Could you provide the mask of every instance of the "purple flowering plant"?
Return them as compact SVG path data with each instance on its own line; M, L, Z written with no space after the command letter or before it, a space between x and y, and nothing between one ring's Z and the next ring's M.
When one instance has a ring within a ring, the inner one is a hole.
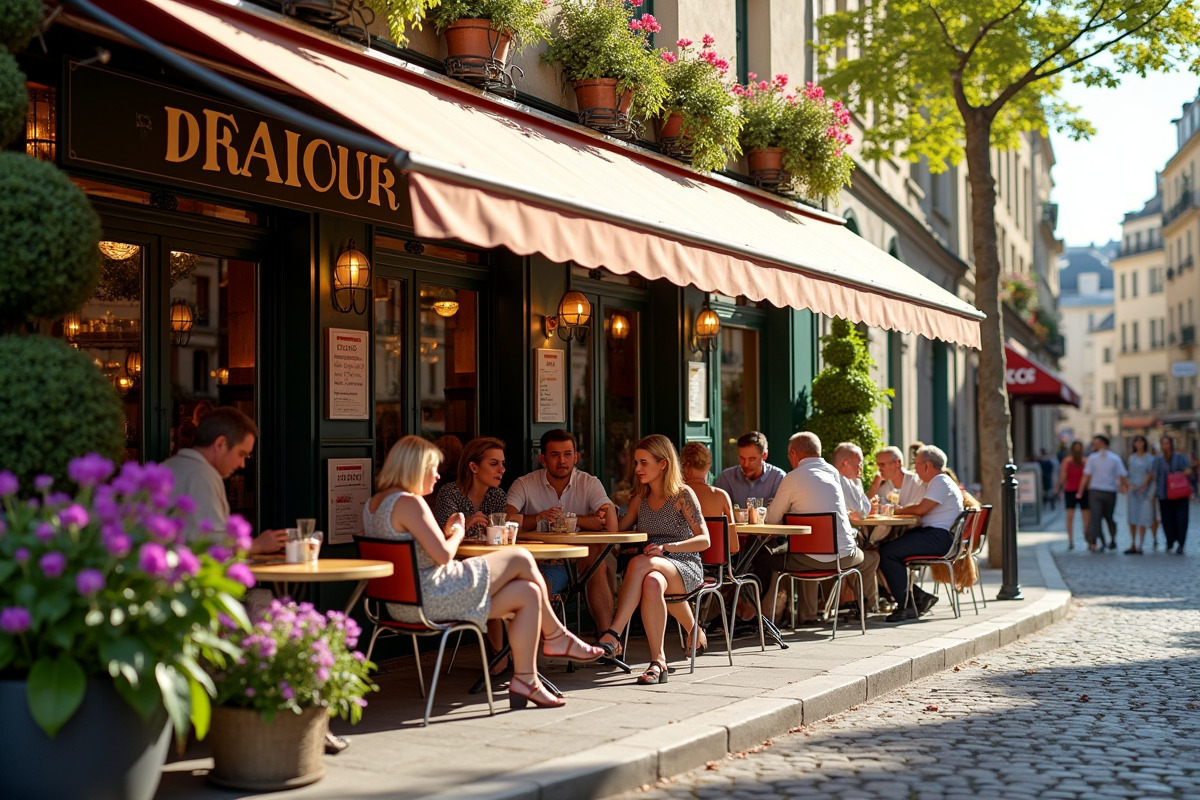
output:
M310 707L326 707L329 713L356 723L361 719L366 693L379 690L367 675L374 665L355 649L361 630L353 619L338 611L322 614L310 603L275 599L248 632L230 620L224 635L241 650L241 657L211 668L217 689L216 702L220 705L250 709L260 712L268 722L279 712L290 711L298 714Z
M250 624L239 598L255 580L238 556L250 547L251 526L239 517L230 517L227 533L186 536L196 505L187 497L172 499L173 475L161 465L126 462L115 475L113 462L92 453L71 461L68 473L77 490L72 494L60 490L48 476L40 476L29 486L21 486L12 472L0 471L0 678L26 680L30 713L43 730L53 738L83 702L90 679L111 679L116 690L145 719L164 708L181 743L192 724L201 738L206 734L216 687L202 663L226 664L242 655L233 640L219 635L225 620L249 629Z

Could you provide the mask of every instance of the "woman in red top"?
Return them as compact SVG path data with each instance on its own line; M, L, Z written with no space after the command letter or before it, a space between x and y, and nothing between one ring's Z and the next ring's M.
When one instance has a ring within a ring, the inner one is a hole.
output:
M1085 461L1083 443L1076 441L1071 444L1068 455L1061 463L1056 492L1063 492L1069 548L1074 550L1073 533L1074 512L1077 507L1081 512L1083 529L1087 530L1090 516L1086 497L1081 499L1076 497L1083 475Z

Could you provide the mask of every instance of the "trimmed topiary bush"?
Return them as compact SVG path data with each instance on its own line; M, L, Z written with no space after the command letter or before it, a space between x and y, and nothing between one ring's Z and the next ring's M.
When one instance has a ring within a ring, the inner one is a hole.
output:
M852 442L860 446L864 454L864 486L868 485L876 472L872 457L880 447L881 433L870 415L881 405L890 406L891 389L880 390L871 377L870 370L874 363L868 352L864 338L846 319L834 318L831 327L831 333L823 338L822 355L825 367L814 379L812 387L813 414L808 419L805 428L820 437L825 455L830 458L836 445L842 442Z
M42 0L0 0L0 46L12 52L16 52L24 48L38 31L43 15Z
M0 468L14 471L23 487L30 487L36 476L44 473L68 484L67 467L70 460L81 454L97 452L120 463L124 443L122 424L124 415L118 393L86 353L74 349L63 342L43 335L0 335Z
M22 153L0 152L0 241L5 243L0 250L0 329L12 331L24 323L36 319L53 320L81 306L92 293L98 283L100 222L84 194L54 165L31 158Z
M17 139L23 133L28 103L28 95L25 85L25 79L14 57L0 49L0 148L5 147Z

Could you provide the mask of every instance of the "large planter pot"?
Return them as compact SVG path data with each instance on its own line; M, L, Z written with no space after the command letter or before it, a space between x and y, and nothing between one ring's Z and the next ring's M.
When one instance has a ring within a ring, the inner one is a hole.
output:
M148 721L142 720L106 680L91 680L82 705L52 740L36 725L28 709L25 681L0 681L0 796L29 800L73 798L80 800L151 800L157 790L171 735L165 712L161 710Z
M747 153L750 175L758 186L774 189L789 185L791 180L790 175L783 169L782 160L784 152L783 148L773 147L771 148L752 149Z
M502 64L507 63L511 41L510 34L496 30L489 19L459 19L451 24L444 32L449 58L463 58L494 59Z
M286 789L307 785L322 778L326 771L323 759L325 736L328 729L328 714L326 708L309 708L299 715L284 711L277 713L269 724L260 712L244 709L218 707L213 709L211 736L215 762L215 767L208 777L211 782L225 787L262 791Z
M629 128L628 113L632 99L632 93L628 91L622 93L618 96L617 88L618 80L613 78L601 78L576 81L573 86L576 95L579 119L582 124L608 132Z
M663 153L674 158L690 163L693 155L690 138L682 134L683 114L676 112L670 112L664 119L659 129L658 142Z

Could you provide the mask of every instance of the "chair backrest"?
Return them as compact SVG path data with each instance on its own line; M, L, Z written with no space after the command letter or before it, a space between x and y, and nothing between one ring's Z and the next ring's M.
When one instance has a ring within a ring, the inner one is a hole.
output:
M972 528L972 532L971 553L976 555L981 552L986 541L987 529L990 522L990 518L993 506L989 505L984 505L978 511L974 518L974 524Z
M812 530L810 535L788 536L788 552L798 554L838 556L837 528L835 511L809 514L799 514L787 513L784 517L784 525L803 525L810 526Z
M728 528L729 519L724 515L713 517L704 517L710 540L710 544L708 548L700 553L702 564L713 566L723 566L729 563L730 559Z
M944 558L951 560L955 560L969 553L973 527L973 520L978 511L974 509L964 509L956 518L949 529L952 539L950 547Z
M393 564L393 575L369 580L365 597L376 601L421 607L422 598L416 552L418 545L414 540L402 540L365 536L355 536L360 556L365 559L387 561Z

